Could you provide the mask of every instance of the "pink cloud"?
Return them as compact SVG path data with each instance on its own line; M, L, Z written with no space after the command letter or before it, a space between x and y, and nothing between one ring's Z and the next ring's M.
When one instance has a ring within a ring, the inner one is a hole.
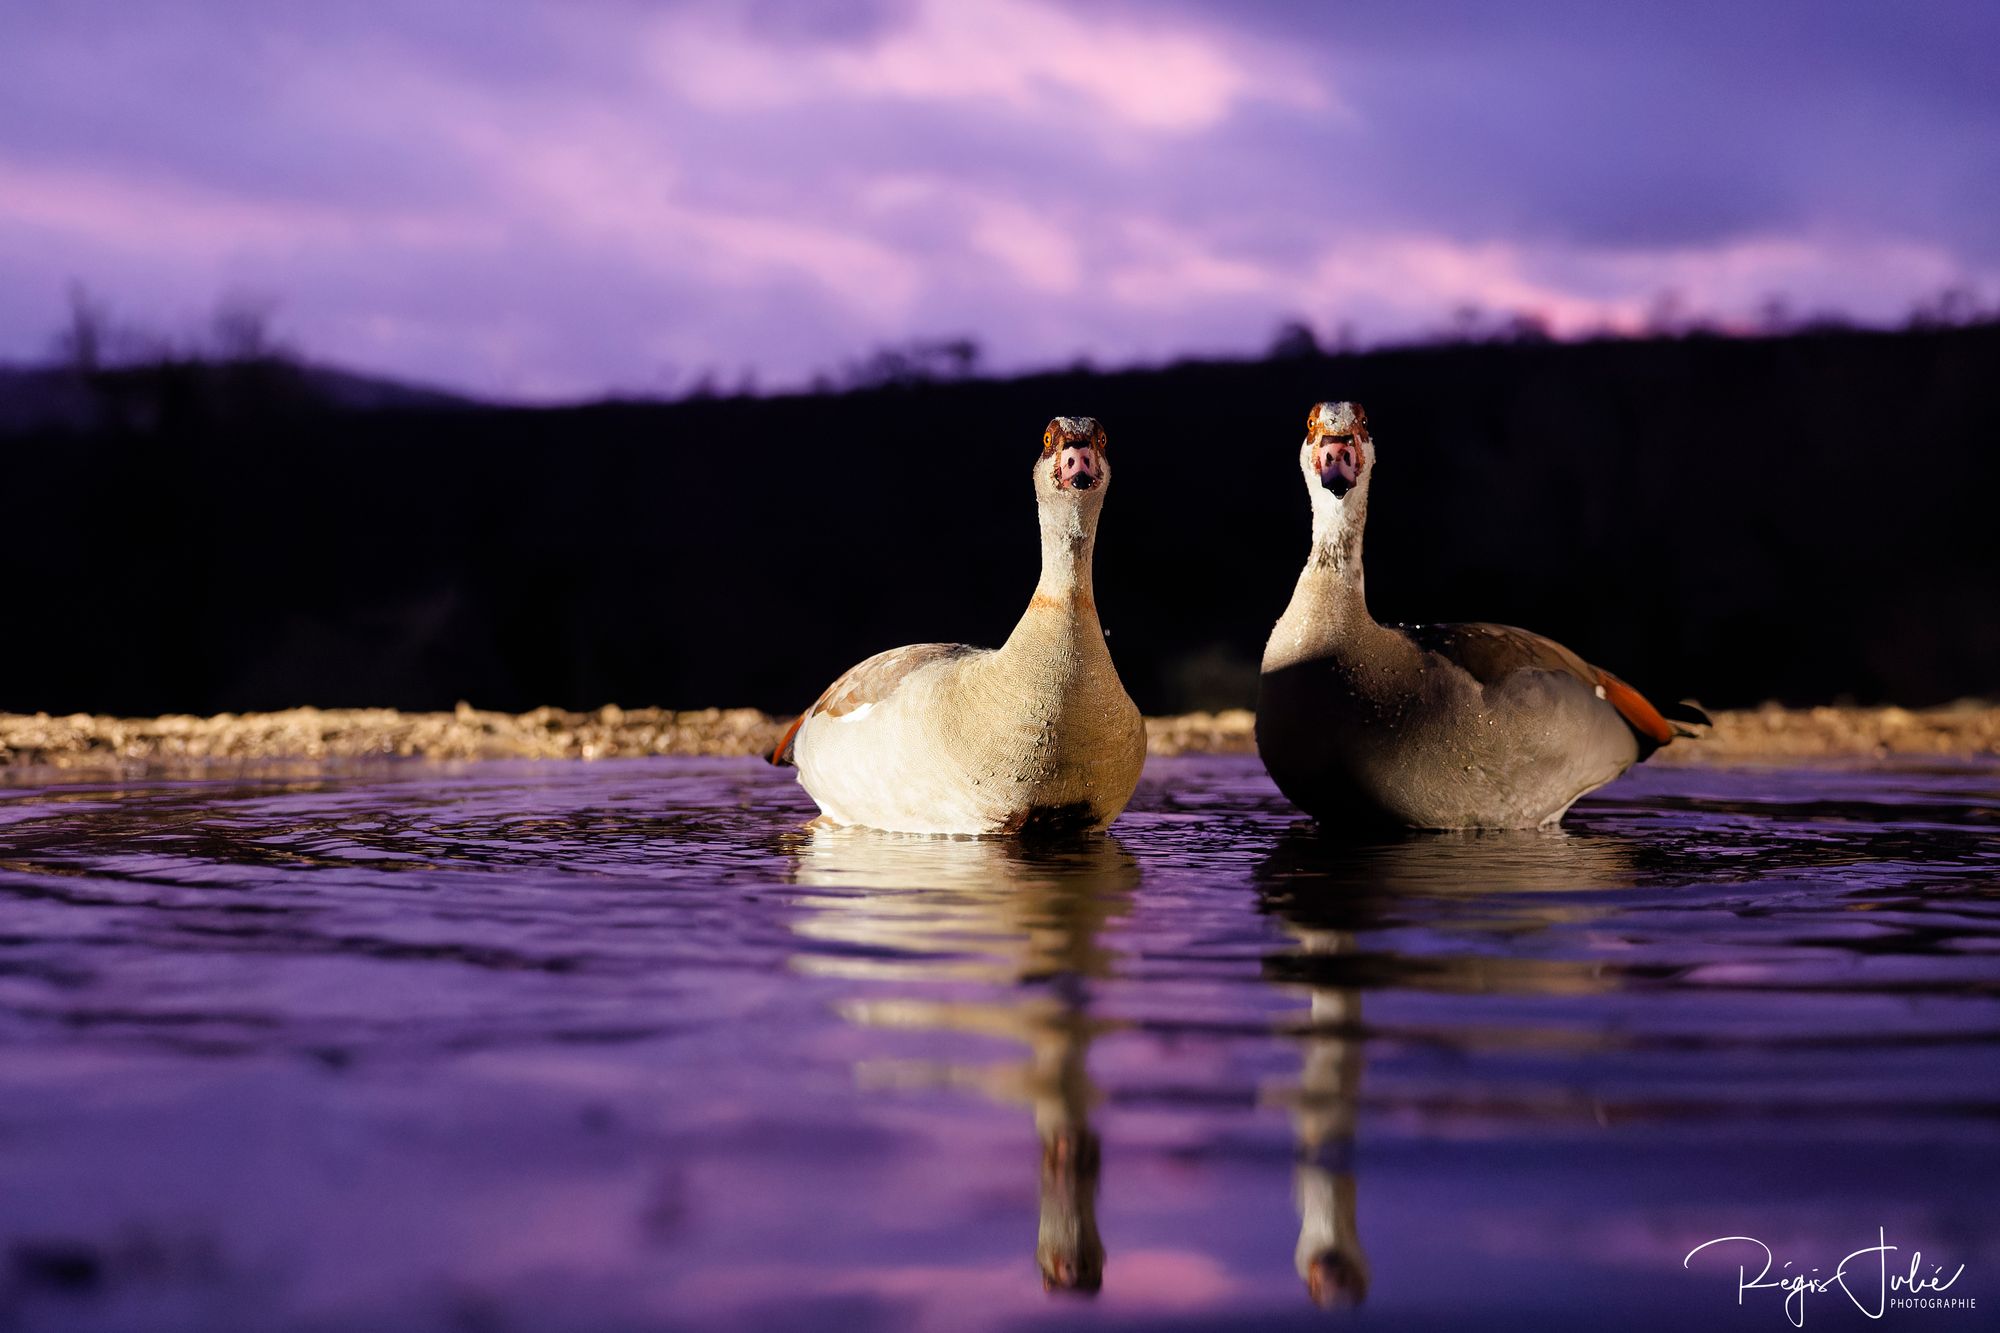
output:
M0 84L20 113L0 122L0 358L46 349L69 278L103 287L122 316L169 331L233 287L278 297L291 337L313 355L489 393L550 398L584 394L754 366L766 385L797 384L887 341L968 333L1000 370L1256 350L1286 316L1385 342L1438 330L1460 305L1539 314L1560 334L1639 326L1664 291L1707 318L1749 320L1767 297L1885 322L1955 282L2000 293L2000 261L1976 206L1987 181L1979 108L1939 96L1887 119L1866 112L1899 90L1876 59L1776 100L1745 100L1709 69L1707 47L1523 20L1546 77L1522 81L1470 35L1359 15L1335 26L1215 5L1063 7L1043 0L912 0L863 23L774 32L721 5L563 10L522 3L514 27L458 32L384 8L346 17L248 7L228 22L129 24L100 40L73 23L0 19ZM1865 150L1878 176L1857 195L1845 149ZM1647 102L1653 86L1676 88L1672 107Z
M653 37L653 67L663 83L712 108L740 110L840 98L898 100L919 103L976 103L1058 124L1076 124L1079 105L1121 125L1152 132L1178 133L1213 127L1244 102L1267 101L1325 113L1338 105L1303 63L1270 45L1195 26L1183 15L1159 14L1147 22L1027 0L921 0L907 22L870 43L779 46L713 12L695 11L664 19Z

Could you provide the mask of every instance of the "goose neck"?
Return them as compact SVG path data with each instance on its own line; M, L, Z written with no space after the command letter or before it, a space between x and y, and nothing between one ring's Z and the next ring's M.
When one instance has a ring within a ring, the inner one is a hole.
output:
M1042 570L1027 610L1002 651L1006 659L1053 655L1069 663L1108 654L1095 607L1092 570L1095 536L1095 514L1085 515L1077 505L1044 504L1041 515Z
M1069 602L1086 608L1093 605L1093 565L1096 530L1095 513L1086 515L1078 504L1053 503L1043 505L1040 512L1041 570L1036 592L1037 601L1045 597L1058 603Z
M1365 521L1365 492L1355 491L1342 503L1329 496L1315 495L1312 547L1300 582L1300 592L1311 591L1312 599L1337 620L1368 618L1362 550Z

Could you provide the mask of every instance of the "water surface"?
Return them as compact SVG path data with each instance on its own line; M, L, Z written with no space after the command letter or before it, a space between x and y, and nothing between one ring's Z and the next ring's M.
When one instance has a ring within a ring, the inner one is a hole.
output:
M1892 1271L1943 1263L1977 1312L1889 1310L1887 1323L1974 1328L2000 1298L2000 770L1991 765L1708 771L1647 767L1578 807L1563 833L1416 836L1357 847L1325 843L1284 804L1251 758L1153 760L1133 808L1104 839L1054 848L799 830L812 809L788 773L738 759L431 766L108 783L16 774L0 803L0 1326L97 1329L907 1329L1324 1325L1323 1304L1378 1328L1786 1326L1777 1292L1736 1293L1739 1252L1682 1258L1711 1237L1754 1235L1806 1272L1887 1237ZM1808 1327L1874 1327L1837 1291L1805 1298Z

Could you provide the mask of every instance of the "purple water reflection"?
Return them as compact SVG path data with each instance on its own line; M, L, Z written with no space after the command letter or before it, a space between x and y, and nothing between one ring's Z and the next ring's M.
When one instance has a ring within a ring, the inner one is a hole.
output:
M994 1328L1053 1323L1141 1327L1324 1323L1313 1295L1384 1327L1787 1327L1775 1291L1735 1299L1735 1257L1680 1264L1704 1239L1749 1233L1806 1270L1888 1237L1966 1272L1948 1294L1998 1300L2000 1060L2000 772L1989 766L1874 771L1643 771L1578 810L1566 834L1417 838L1359 848L1324 845L1287 811L1251 760L1159 760L1113 838L1067 850L798 832L810 810L786 775L738 760L374 769L337 775L0 787L0 1311L21 1328ZM1837 1293L1808 1297L1807 1327L1875 1327ZM1890 1310L1886 1324L1954 1315Z

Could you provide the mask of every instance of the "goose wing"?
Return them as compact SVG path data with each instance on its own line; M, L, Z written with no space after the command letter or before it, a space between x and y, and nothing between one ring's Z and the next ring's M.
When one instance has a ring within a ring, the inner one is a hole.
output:
M1485 623L1394 626L1423 649L1454 663L1484 686L1499 682L1517 671L1536 670L1567 674L1587 685L1614 708L1649 751L1678 737L1697 734L1681 723L1705 724L1709 720L1696 706L1683 704L1672 709L1678 721L1671 721L1641 693L1611 673L1589 663L1570 650L1545 637L1516 627Z
M836 717L852 714L888 700L914 672L933 664L983 651L965 644L920 644L884 651L852 667L825 690L818 700L791 723L768 758L773 765L793 764L793 750L799 730L810 717L821 714Z

